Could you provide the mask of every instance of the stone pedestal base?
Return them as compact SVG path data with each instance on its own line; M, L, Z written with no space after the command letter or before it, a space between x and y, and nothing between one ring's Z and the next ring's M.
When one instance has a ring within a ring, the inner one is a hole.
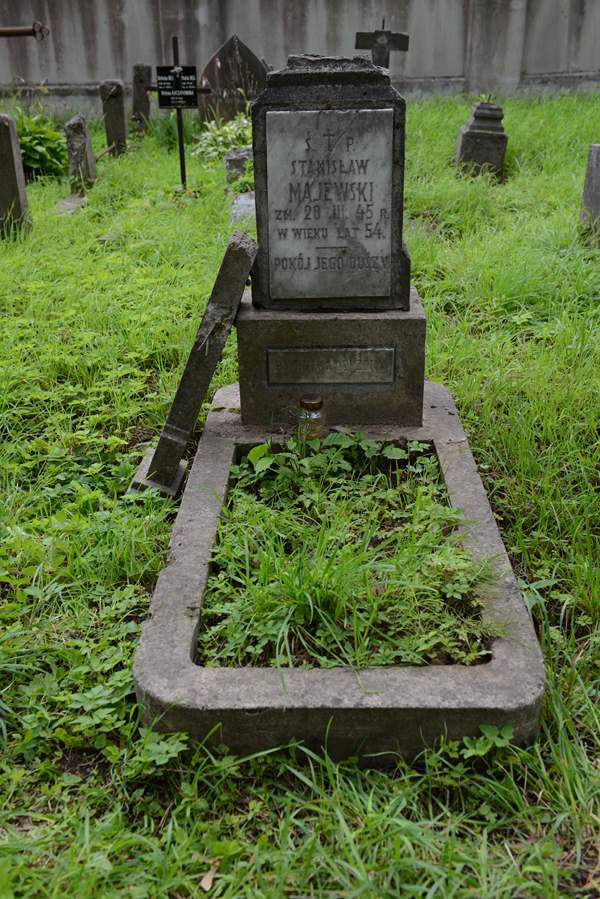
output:
M328 424L361 425L393 424L418 426L422 423L425 338L426 325L424 311L417 291L412 287L409 310L389 310L378 312L301 312L260 309L251 304L249 290L245 295L236 321L238 338L241 414L242 424L284 428L297 418L300 398L306 393L318 393L322 396L325 419Z

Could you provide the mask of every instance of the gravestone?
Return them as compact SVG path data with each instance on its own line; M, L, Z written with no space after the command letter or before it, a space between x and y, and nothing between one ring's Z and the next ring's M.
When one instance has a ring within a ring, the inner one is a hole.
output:
M238 310L244 288L256 255L256 244L249 236L238 230L231 238L172 405L156 448L148 450L131 484L130 489L156 488L165 495L175 496L180 490L187 465L183 457L212 378Z
M283 71L269 73L266 89L254 106L253 128L259 249L248 290L237 317L240 383L217 391L209 412L173 529L167 564L160 573L135 657L134 680L145 723L164 731L187 731L195 738L224 744L235 754L265 751L297 739L317 753L324 747L335 760L357 755L371 765L397 764L398 754L410 759L445 735L452 740L480 736L480 725L511 726L514 742L530 741L536 733L544 688L544 665L530 620L450 394L442 385L423 381L425 319L417 292L409 287L408 255L402 249L402 181L404 157L404 100L392 89L388 73L367 61L292 56ZM464 509L464 547L495 574L478 591L483 621L500 627L502 635L491 643L488 662L478 665L387 666L356 671L349 667L206 667L198 653L197 637L218 527L231 479L231 469L253 447L267 443L278 445L297 432L301 397L320 395L326 424L351 425L373 437L402 447L412 440L430 444L437 455L451 506ZM311 260L292 269L275 264L279 258ZM359 267L353 260L376 258L379 264Z
M485 170L489 171L499 178L503 178L504 161L508 139L502 124L503 112L501 106L492 103L480 102L473 107L471 120L460 130L457 147L456 160L458 165L478 174Z
M0 238L6 238L14 235L22 228L28 226L28 207L25 180L19 143L15 121L8 115L0 114Z
M147 128L150 118L150 100L149 91L151 86L152 74L152 66L143 64L138 64L133 66L132 91L132 116L139 131L143 131Z
M82 114L78 114L69 120L65 125L69 171L70 188L73 195L82 195L93 185L96 179L96 164L90 136L85 119Z
M125 108L124 83L120 80L113 79L103 81L100 86L100 94L102 103L106 134L107 145L112 155L119 155L125 152L127 148L127 120Z
M256 57L254 53L234 34L216 52L204 68L200 81L200 88L208 92L198 94L198 106L201 119L208 119L216 116L225 121L232 119L240 112L244 112L249 101L253 100L264 88L266 81L267 68L264 62Z
M313 388L322 395L329 422L345 423L421 422L426 319L416 290L410 291L410 259L402 241L405 114L405 100L391 87L390 74L360 56L352 60L290 56L287 68L267 75L267 88L253 106L253 129L256 213L259 250L252 281L252 303L246 295L237 321L243 423L273 425L290 420L302 393Z
M586 173L584 185L580 218L585 230L590 234L590 244L600 246L600 144L591 144L589 149Z

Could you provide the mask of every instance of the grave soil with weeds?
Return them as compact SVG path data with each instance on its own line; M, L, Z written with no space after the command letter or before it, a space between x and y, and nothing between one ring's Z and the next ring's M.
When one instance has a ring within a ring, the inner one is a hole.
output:
M231 472L234 480L222 518L213 559L215 571L209 579L202 608L199 663L207 665L297 665L366 667L455 663L470 664L484 660L493 631L482 624L476 590L487 572L463 550L456 529L462 514L449 506L439 465L432 447L414 441L403 447L357 435L332 432L321 440L292 439L279 451L266 444L256 446Z
M0 404L0 704L0 896L189 897L292 897L599 897L598 841L600 792L598 490L600 255L579 241L577 226L588 145L597 140L598 96L511 100L503 104L509 140L506 183L458 177L453 164L456 134L469 115L471 101L439 100L408 106L405 234L428 317L427 377L446 383L453 393L545 653L548 681L540 739L529 748L512 746L509 733L483 726L480 738L444 744L392 772L361 770L351 761L337 766L299 746L248 759L189 745L185 735L160 735L140 726L132 688L131 659L156 577L165 560L174 504L151 494L123 498L150 432L158 436L232 228L221 164L190 163L190 185L199 195L174 199L178 160L149 135L119 159L103 158L86 208L72 216L56 216L54 203L69 192L67 182L37 181L28 188L34 227L29 235L0 245ZM233 336L213 382L214 388L237 379ZM102 246L97 238L111 231L115 238Z

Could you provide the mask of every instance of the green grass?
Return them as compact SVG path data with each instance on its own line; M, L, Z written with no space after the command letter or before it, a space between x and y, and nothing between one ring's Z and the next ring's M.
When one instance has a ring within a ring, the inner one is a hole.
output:
M160 429L231 230L221 168L203 169L190 159L190 181L201 193L195 200L173 198L179 166L150 136L123 159L104 159L87 208L73 217L57 218L52 207L68 185L37 183L28 189L35 227L28 238L0 246L1 370L0 696L4 725L0 772L0 896L175 897L202 895L201 879L218 865L210 896L507 897L597 896L599 891L600 701L598 439L600 258L578 241L577 222L588 144L596 140L600 100L595 96L506 102L510 176L506 184L458 178L451 163L457 131L468 115L468 104L457 100L408 105L406 237L428 316L428 376L448 384L454 395L527 602L534 616L547 663L548 685L539 741L527 749L508 745L507 734L487 731L477 740L446 744L387 774L333 764L298 747L249 760L187 747L180 736L159 737L139 726L129 666L157 573L164 562L174 504L147 494L130 501L122 496L145 445ZM214 388L236 378L233 339L214 379ZM101 247L96 238L110 232L113 240Z
M356 435L332 432L323 439L294 438L278 451L266 444L256 446L232 471L233 483L221 521L202 609L199 658L203 665L348 666L359 668L384 665L471 664L488 657L489 639L496 633L482 623L479 590L490 571L469 557L455 531L462 518L460 510L450 508L437 457L430 446L413 442L406 448Z

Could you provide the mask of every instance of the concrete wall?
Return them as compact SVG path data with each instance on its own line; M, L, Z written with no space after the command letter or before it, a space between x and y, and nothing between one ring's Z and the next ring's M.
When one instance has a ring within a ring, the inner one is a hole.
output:
M352 56L355 31L379 27L384 15L387 27L410 32L410 52L392 54L391 69L394 80L404 94L453 93L458 91L512 93L520 90L547 88L587 88L600 82L600 0L0 0L0 24L28 24L37 18L51 28L51 36L41 45L31 38L0 40L0 90L5 92L19 86L47 84L45 100L50 106L99 112L96 86L101 79L116 76L130 82L133 63L161 64L169 61L170 35L179 34L183 62L202 67L225 39L235 33L271 65L281 67L289 53L302 51Z

